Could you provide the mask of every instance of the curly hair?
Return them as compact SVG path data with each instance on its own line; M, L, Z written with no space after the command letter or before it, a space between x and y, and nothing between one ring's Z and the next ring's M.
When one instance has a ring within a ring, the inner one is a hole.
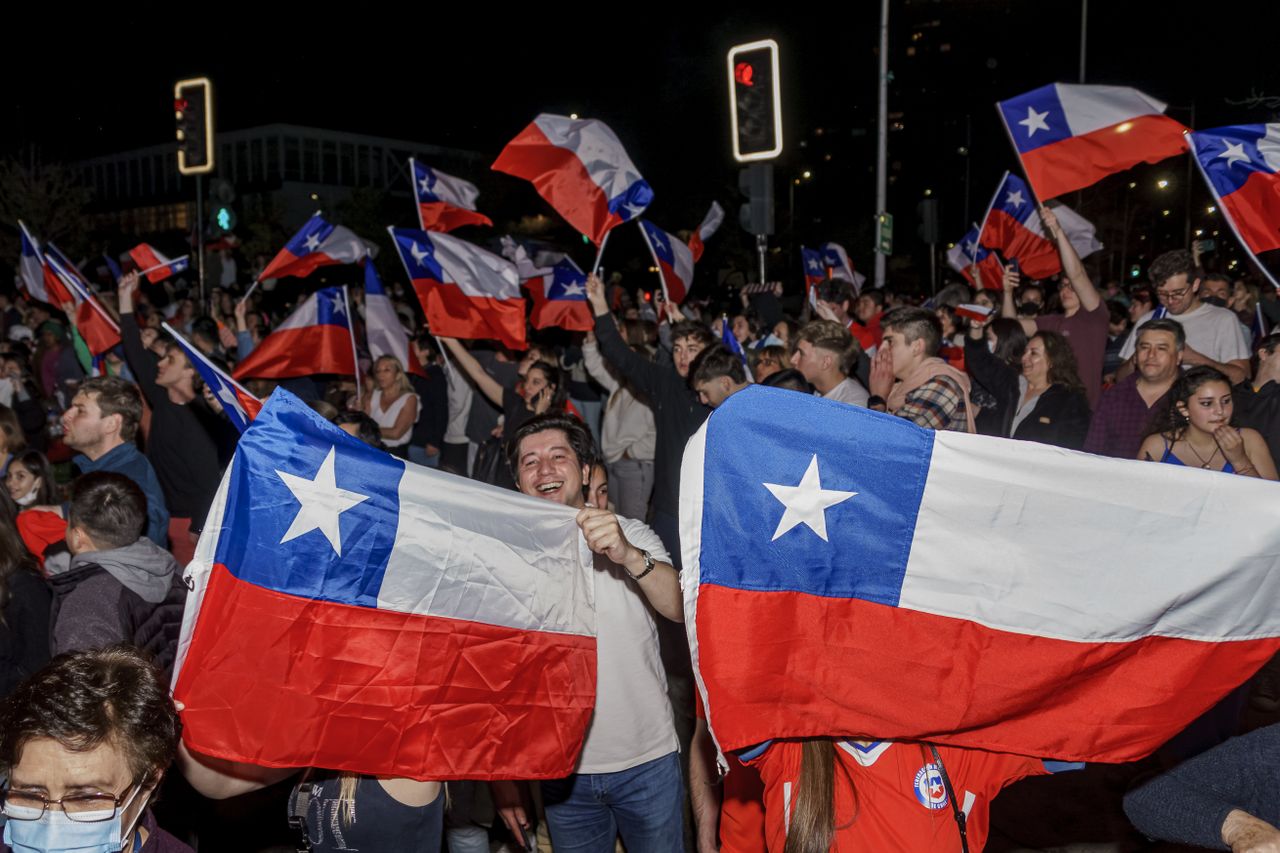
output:
M1061 384L1074 392L1083 392L1083 385L1079 377L1076 358L1067 339L1061 334L1050 331L1038 331L1031 339L1039 338L1043 342L1048 365L1048 379L1051 384Z

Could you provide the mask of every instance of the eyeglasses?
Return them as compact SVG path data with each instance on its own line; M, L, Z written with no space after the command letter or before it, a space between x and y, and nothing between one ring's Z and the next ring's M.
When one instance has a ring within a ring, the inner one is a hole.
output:
M1190 287L1173 290L1157 290L1156 293L1161 299L1170 300L1178 300L1182 298L1190 292Z
M1 794L0 811L9 819L24 821L39 820L50 806L58 805L70 820L84 823L105 821L114 818L129 792L135 787L131 784L121 796L102 793L68 795L53 801L38 793L22 791L6 790Z

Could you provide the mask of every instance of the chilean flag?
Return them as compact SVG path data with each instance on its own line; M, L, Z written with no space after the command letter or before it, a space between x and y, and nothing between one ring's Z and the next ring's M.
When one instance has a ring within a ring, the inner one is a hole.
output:
M1148 754L1248 678L1280 648L1280 525L1280 492L1272 483L1192 468L1106 458L1035 443L924 429L894 416L755 385L731 397L690 440L683 459L680 506L686 627L712 733L723 750L741 749L774 738L832 736L935 741L966 747L1071 760L1123 762Z
M283 378L324 374L356 374L356 363L345 287L330 287L319 290L307 297L281 325L264 339L234 370L232 375L237 379L254 378Z
M531 324L536 330L553 326L573 331L591 331L594 327L594 316L586 297L586 274L570 259L566 257L542 275L525 279L522 284L530 293L533 303L530 319Z
M130 250L128 254L137 266L140 273L145 274L149 281L153 283L158 283L169 277L189 269L189 256L183 256L171 260L148 244L142 243Z
M317 212L293 237L259 275L259 280L286 276L305 277L321 266L356 263L368 256L368 248L362 240L347 228L329 224Z
M46 255L46 263L70 297L69 301L75 302L75 326L93 356L100 356L121 343L118 323L100 303L81 278L69 270L63 256L55 250Z
M1236 235L1275 287L1280 288L1280 124L1232 126L1188 133L1188 137L1198 165Z
M544 113L540 115L504 148L492 168L532 182L539 194L577 230L599 246L611 229L640 215L653 199L653 192L631 161L618 138L606 124L597 120L582 120Z
M426 373L412 354L408 335L384 289L373 262L369 259L365 261L365 330L370 355L375 359L387 354L396 357L405 371L421 375Z
M173 337L185 354L189 362L197 371L215 398L219 400L227 417L240 433L244 432L262 408L262 401L233 379L167 323L162 323L163 328Z
M710 238L721 225L725 215L722 206L717 202L713 201L703 221L691 236L688 245L695 263L700 259L705 248L705 241Z
M1016 260L1024 274L1033 279L1042 279L1061 271L1062 267L1056 244L1048 235L1040 218L1034 197L1024 181L1006 171L991 203L980 231L979 243L989 250L999 250L1006 259Z
M812 293L814 288L827 277L827 270L824 260L824 256L822 250L814 250L801 246L801 253L804 266L804 273L806 292Z
M1051 84L996 104L1029 180L1039 198L1048 199L1090 186L1110 174L1125 170L1141 162L1154 163L1184 152L1187 147L1183 134L1188 128L1164 115L1167 105L1131 87Z
M969 282L983 289L999 291L1003 289L1003 271L997 258L978 242L978 228L975 226L969 230L961 241L948 251L947 258L949 265L964 276ZM979 281L975 282L973 268L976 264L978 271Z
M866 282L866 277L856 272L844 248L838 244L831 242L827 242L821 248L823 263L829 275L834 278L843 278L854 285L855 294L860 293L862 285Z
M669 301L679 304L684 301L692 284L694 269L694 259L689 247L679 239L646 221L638 220L642 234L659 269L665 297Z
M570 508L407 463L350 437L283 390L277 390L242 437L211 508L187 576L193 587L187 601L175 670L174 697L185 705L183 737L189 748L214 757L272 767L310 767L421 779L531 779L564 777L574 770L595 702L596 658L593 562Z
M39 301L52 304L47 285L48 272L37 241L23 222L19 219L20 239L20 252L19 275L21 281L31 297Z
M393 241L424 310L430 331L436 335L473 339L496 339L512 349L526 349L525 305L516 268L507 260L450 235L405 229L389 228Z
M491 219L475 211L479 190L471 183L435 170L410 157L409 162L419 216L419 220L422 230L446 232L465 225L492 225Z

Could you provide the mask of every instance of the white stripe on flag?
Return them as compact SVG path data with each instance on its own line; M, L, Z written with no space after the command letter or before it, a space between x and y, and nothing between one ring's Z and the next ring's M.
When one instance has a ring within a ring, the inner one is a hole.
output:
M447 234L432 232L430 236L435 248L434 257L445 273L446 283L455 283L463 293L471 297L502 299L514 299L521 298L518 273L514 264L499 256L481 249L465 241Z
M1112 126L1144 115L1163 114L1167 105L1133 88L1117 86L1100 86L1069 84L1056 84L1058 96L1072 133L1079 135Z
M1274 483L1171 465L1105 458L1030 442L996 441L983 436L937 431L899 604L914 610L973 621L997 630L1078 642L1126 642L1153 635L1211 642L1280 636L1280 573L1273 548L1275 523L1280 516L1280 492ZM956 574L956 553L982 554L981 569ZM1266 555L1228 560L1220 543L1232 540L1232 553ZM1096 563L1101 552L1117 570L1103 574Z
M573 120L562 116L541 114L534 121L552 144L573 151L585 168L593 182L602 189L606 198L612 200L642 178L618 138L606 124L597 120Z

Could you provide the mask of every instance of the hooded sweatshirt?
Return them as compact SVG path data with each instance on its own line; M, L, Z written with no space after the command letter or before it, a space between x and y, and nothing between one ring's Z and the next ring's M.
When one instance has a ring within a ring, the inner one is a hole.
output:
M143 536L135 542L121 548L81 553L72 558L69 569L49 577L53 595L51 627L53 655L72 650L96 648L119 642L131 643L153 654L162 668L170 665L185 602L186 588L178 565L171 554Z

